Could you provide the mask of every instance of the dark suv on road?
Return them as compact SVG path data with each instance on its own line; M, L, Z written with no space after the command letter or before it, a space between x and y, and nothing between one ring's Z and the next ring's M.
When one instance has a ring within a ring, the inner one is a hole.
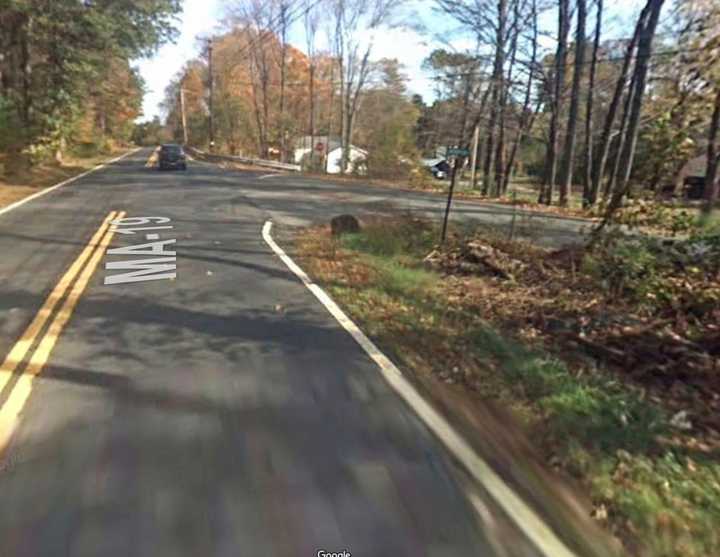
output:
M158 164L159 170L178 168L182 170L187 170L186 160L186 156L181 146L174 144L161 145L158 155Z

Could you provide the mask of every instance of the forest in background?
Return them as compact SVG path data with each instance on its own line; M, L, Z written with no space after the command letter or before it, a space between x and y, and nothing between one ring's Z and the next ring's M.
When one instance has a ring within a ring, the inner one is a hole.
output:
M6 175L41 161L61 157L69 149L92 152L114 143L177 140L227 153L290 161L300 138L336 137L344 155L340 168L352 172L349 162L351 144L367 152L366 168L371 176L421 183L429 181L419 161L439 155L448 145L468 150L470 155L457 161L474 191L489 197L510 196L514 181L530 180L540 203L597 207L612 213L627 197L682 195L689 162L694 161L693 173L707 175L704 193L706 210L717 200L718 132L720 118L720 8L710 0L669 1L646 0L635 21L623 21L626 35L618 38L617 22L609 21L603 0L434 0L434 14L454 30L442 39L425 30L436 47L424 63L436 91L433 100L408 93L406 69L397 60L374 58L373 39L377 34L417 25L413 4L399 0L235 0L225 4L224 30L203 39L200 56L188 62L167 88L163 120L139 124L144 85L132 62L174 39L181 0L77 3L73 1L5 0L0 7L0 155ZM322 154L313 151L301 163L311 170L323 170ZM549 18L558 21L551 31L540 25ZM453 47L461 39L473 46L460 50ZM302 44L291 44L290 37L302 37Z
M72 0L1 0L0 5L0 164L8 177L24 172L31 166L53 159L60 161L69 150L88 156L117 144L129 144L135 129L135 121L140 114L144 90L141 77L131 64L138 57L151 55L158 47L176 36L176 18L181 10L181 0L150 0L77 2Z
M681 194L688 161L702 157L702 174L707 174L707 208L717 199L718 123L720 116L720 6L709 0L678 2L647 0L634 22L623 22L628 35L620 38L607 20L603 0L438 0L433 4L438 17L456 24L456 37L471 37L476 44L462 51L440 42L425 62L437 95L432 101L407 93L405 70L398 61L373 59L373 34L409 25L406 4L398 0L350 1L241 0L227 4L224 32L206 38L202 54L187 64L166 91L165 110L170 133L179 141L183 140L182 107L184 103L188 140L192 145L208 147L212 135L217 151L290 161L295 143L301 137L337 136L347 158L351 144L367 151L370 176L410 179L418 175L418 161L452 145L470 150L470 156L457 162L464 171L474 164L472 187L488 197L507 196L514 177L529 177L538 184L538 202L567 206L572 198L587 208L600 204L612 211L628 196ZM551 37L538 23L549 15L558 21ZM305 44L289 44L289 35L305 37Z

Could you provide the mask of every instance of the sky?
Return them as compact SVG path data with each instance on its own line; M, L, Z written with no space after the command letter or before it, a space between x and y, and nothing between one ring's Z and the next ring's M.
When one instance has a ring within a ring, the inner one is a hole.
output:
M432 82L422 68L423 60L443 41L449 41L457 49L468 48L472 43L471 38L460 34L453 23L433 12L431 0L416 0L409 5L407 19L424 25L426 32L422 33L413 29L387 29L375 35L372 55L373 59L396 58L405 66L405 72L409 79L407 85L409 92L421 94L426 101L434 98ZM156 116L161 116L160 104L163 99L165 88L187 61L197 56L199 49L198 36L209 35L220 30L226 2L222 0L184 0L184 13L180 16L178 38L175 43L163 46L152 58L135 62L146 84L146 92L141 120L149 120ZM626 36L631 34L635 18L644 0L606 0L606 15L605 25L608 36ZM543 47L552 48L552 31L555 26L556 11L544 13L540 21L541 28L550 35L541 41ZM289 43L303 51L304 39L301 31L297 29L290 34ZM594 25L593 18L588 23Z
M222 15L221 0L185 0L184 8L178 28L179 34L175 44L168 44L162 47L152 58L140 60L135 64L139 69L146 86L146 93L144 99L142 120L151 120L155 115L160 116L160 104L163 100L165 88L187 61L195 57L199 51L199 46L196 39L199 35L209 34L217 27Z
M179 26L179 36L175 43L163 46L151 59L140 60L135 63L145 81L146 89L141 120L149 120L156 116L161 116L160 104L163 100L165 88L173 77L181 70L185 62L195 57L200 52L197 36L210 34L220 29L226 3L221 0L184 0L184 9ZM378 34L374 37L373 58L398 58L405 66L405 71L408 76L415 76L408 84L410 91L419 93L426 97L432 97L432 83L422 71L421 66L423 61L432 50L427 38L412 30L394 29ZM304 37L298 26L289 38L289 42L304 52Z

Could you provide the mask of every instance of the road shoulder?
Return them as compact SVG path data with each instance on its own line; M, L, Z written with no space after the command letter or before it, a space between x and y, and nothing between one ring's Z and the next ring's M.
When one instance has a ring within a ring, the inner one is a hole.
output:
M616 551L613 544L589 518L589 502L580 500L570 486L546 471L522 434L508 425L513 423L507 414L470 404L450 388L429 384L428 378L402 372L395 365L332 299L272 238L272 225L268 221L263 230L263 237L271 248L373 360L388 383L425 423L469 475L473 487L490 496L492 506L511 519L542 555L613 555Z
M89 158L70 159L67 163L61 165L53 164L41 164L31 170L20 177L11 179L0 178L0 214L7 212L18 206L58 188L73 182L84 176L135 152L136 148L117 150L109 155L105 155Z

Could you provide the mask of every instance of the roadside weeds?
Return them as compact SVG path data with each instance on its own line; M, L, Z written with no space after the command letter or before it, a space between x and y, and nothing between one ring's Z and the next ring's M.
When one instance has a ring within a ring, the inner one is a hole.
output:
M43 163L33 167L20 175L9 178L5 178L0 175L0 208L8 206L25 198L42 191L58 183L74 177L133 149L118 149L111 152L89 157L66 157L62 165L55 163Z
M597 361L560 348L556 350L513 329L503 311L487 311L494 306L516 305L530 315L543 301L522 294L521 285L487 276L444 276L422 261L434 246L437 230L421 220L405 219L401 221L369 223L361 234L333 239L324 227L306 230L297 236L295 246L303 265L385 350L411 375L422 378L428 392L453 390L451 411L464 412L489 402L510 409L548 465L581 482L594 504L586 512L620 538L632 555L708 555L720 544L715 526L720 516L720 467L715 449L703 450L709 441L691 434L673 427L664 400L648 395L641 385L626 381ZM515 435L524 436L517 427Z

